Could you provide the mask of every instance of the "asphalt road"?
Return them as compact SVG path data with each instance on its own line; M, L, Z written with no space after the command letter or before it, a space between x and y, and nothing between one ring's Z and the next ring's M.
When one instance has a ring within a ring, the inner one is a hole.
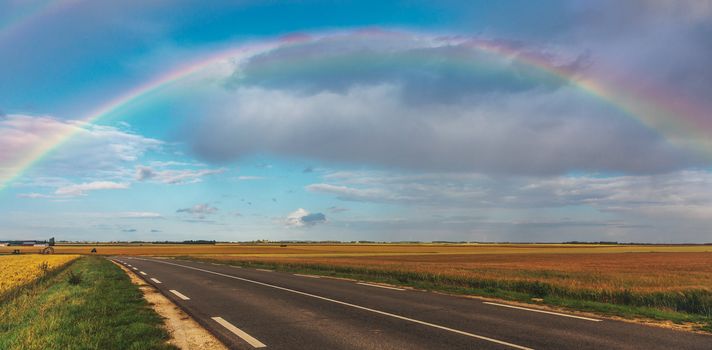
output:
M604 319L590 318L569 314L542 313L527 309L513 308L476 299L396 288L392 289L352 281L312 277L280 272L177 260L131 257L115 257L115 261L128 265L132 271L157 288L230 347L236 349L252 349L262 347L278 349L563 349L712 349L712 336L697 334Z

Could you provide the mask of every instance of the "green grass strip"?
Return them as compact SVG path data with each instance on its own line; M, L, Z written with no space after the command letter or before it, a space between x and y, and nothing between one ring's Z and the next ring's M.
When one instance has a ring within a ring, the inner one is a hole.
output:
M119 268L106 259L99 257L82 257L58 274L24 290L13 298L0 302L0 349L165 349L177 349L166 343L169 336L162 326L162 319L149 306L138 287L132 284L128 276ZM70 272L80 276L80 282L75 285L69 283Z

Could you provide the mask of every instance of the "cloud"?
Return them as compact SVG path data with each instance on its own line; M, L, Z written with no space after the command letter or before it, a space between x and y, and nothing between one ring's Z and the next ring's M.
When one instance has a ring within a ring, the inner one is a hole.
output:
M658 133L631 119L627 114L571 84L549 75L539 76L541 70L516 64L510 57L486 54L467 46L468 38L437 40L427 36L367 37L343 35L329 38L304 46L287 45L247 59L228 80L229 88L211 92L213 97L197 128L192 126L189 141L197 156L212 162L223 162L263 153L349 164L364 164L393 169L408 169L420 171L465 172L512 175L555 175L573 172L618 172L636 174L661 173L710 164L708 160L672 144ZM533 51L553 65L577 65L580 57L520 44L518 53ZM323 57L358 61L339 69L324 68L324 74L313 74L315 69L322 70ZM463 57L478 65L478 69L456 69ZM278 75L267 73L284 66L285 71ZM385 60L371 64L368 57ZM290 63L294 56L299 56L299 63Z
M198 219L203 220L209 215L215 214L218 210L218 208L214 207L207 203L200 203L188 208L184 208L176 210L176 213L185 213L189 214Z
M378 202L401 201L406 201L412 199L406 195L380 188L357 188L330 184L322 183L320 184L313 184L306 186L307 191L327 193L336 195L340 199L356 201L369 201Z
M340 213L345 212L350 210L347 208L340 207L336 206L332 206L326 209L333 213Z
M138 181L150 181L168 184L187 184L200 182L204 176L219 174L225 172L224 168L216 169L200 169L196 170L192 169L180 169L182 170L171 169L157 170L156 168L145 166L138 166L136 169L134 178Z
M27 160L53 149L41 162L33 167L26 177L39 173L57 176L84 176L101 172L119 171L128 163L134 162L148 151L161 149L163 142L112 127L86 124L76 121L59 119L47 116L35 116L12 114L0 118L0 158L0 182L4 182L20 171ZM73 135L60 147L55 147L57 143L68 135Z
M307 227L312 226L326 222L326 216L322 213L311 213L301 207L295 211L289 214L285 220L285 224L289 227Z
M265 177L259 176L238 176L237 179L241 181L246 181L261 180L265 179Z
M130 184L124 183L120 183L108 181L96 181L94 182L75 184L61 187L57 188L54 194L61 197L66 197L81 196L86 195L87 192L92 191L101 190L124 189L128 189Z
M647 242L709 242L712 238L708 227L712 204L712 172L687 170L664 174L603 176L598 174L537 177L524 176L504 177L459 173L426 173L408 174L377 171L335 172L322 176L327 183L307 185L307 191L333 197L343 201L366 202L372 205L397 205L400 219L389 215L375 215L371 219L380 222L387 219L389 228L411 233L420 232L422 239L427 239L426 228L434 232L449 233L450 237L467 237L468 232L477 232L490 239L515 239L521 241L613 240ZM384 231L385 227L366 223L367 219L355 217L336 221L331 225L348 224L350 229Z
M162 219L163 217L160 213L152 212L122 212L117 214L117 217L127 219Z

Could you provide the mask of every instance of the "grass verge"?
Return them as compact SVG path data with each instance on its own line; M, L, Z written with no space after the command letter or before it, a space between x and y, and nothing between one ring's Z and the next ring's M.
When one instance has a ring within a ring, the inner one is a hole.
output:
M82 257L55 275L26 288L12 298L0 302L0 349L176 349L166 343L169 336L162 326L162 320L149 306L136 286L131 283L129 277L120 269L104 258L96 257Z
M411 287L423 290L437 291L455 294L481 296L528 303L532 303L532 298L542 299L541 304L631 319L636 318L644 318L659 321L670 321L677 324L689 324L696 330L712 333L712 315L709 308L711 295L695 291L687 293L664 293L648 295L637 295L626 291L619 295L590 293L590 291L574 291L560 290L546 283L539 282L529 283L513 282L502 280L484 280L459 278L419 272L399 271L307 263L292 263L257 261L241 261L189 256L180 256L181 259L237 265L245 267L273 269L287 272L347 278Z

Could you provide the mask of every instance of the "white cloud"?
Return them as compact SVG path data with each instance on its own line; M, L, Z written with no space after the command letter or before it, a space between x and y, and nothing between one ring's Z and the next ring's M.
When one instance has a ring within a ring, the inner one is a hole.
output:
M120 218L131 219L160 219L164 217L159 213L153 212L121 212L116 214L116 216Z
M222 168L218 169L180 169L182 170L171 169L159 170L151 167L141 166L136 167L135 179L138 181L152 181L167 184L186 184L200 182L203 177L222 173L226 170Z
M215 214L218 210L218 208L214 207L207 203L200 203L188 208L184 208L176 210L177 213L186 213L191 215L199 219L205 219L208 215Z
M285 225L289 227L307 227L316 225L322 223L326 222L326 216L321 213L311 213L303 208L299 208L293 212L288 215L285 221Z
M120 183L108 181L96 181L94 182L76 184L60 187L55 190L55 195L65 197L79 196L86 195L86 192L99 190L122 189L128 189L130 184L124 183Z
M248 181L257 180L261 180L265 179L265 177L259 176L238 176L237 179L241 181Z
M90 125L76 121L59 119L47 116L32 116L15 114L0 117L0 158L0 183L5 182L25 167L28 161L36 158L52 150L41 162L35 165L24 177L33 177L35 173L48 174L55 176L82 176L111 171L119 171L128 163L133 162L150 150L157 150L163 145L160 141L108 126Z

